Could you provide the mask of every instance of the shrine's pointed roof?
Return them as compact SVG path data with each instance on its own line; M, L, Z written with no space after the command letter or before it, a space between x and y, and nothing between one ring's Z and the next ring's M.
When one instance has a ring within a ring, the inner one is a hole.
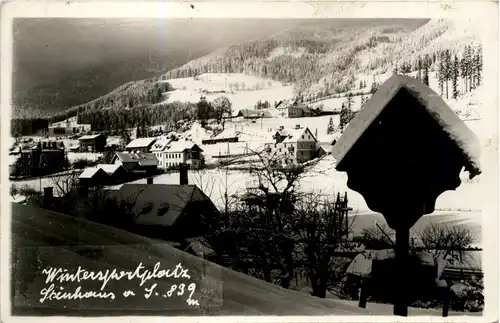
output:
M481 172L479 164L480 146L479 141L475 135L455 113L451 110L442 97L425 84L414 78L403 75L395 74L379 87L373 95L351 121L344 131L343 135L339 139L332 150L332 154L336 159L338 165L361 136L376 119L389 103L402 88L406 89L410 93L426 108L429 113L448 135L451 140L453 140L467 158L470 164L468 168L471 177L477 175Z

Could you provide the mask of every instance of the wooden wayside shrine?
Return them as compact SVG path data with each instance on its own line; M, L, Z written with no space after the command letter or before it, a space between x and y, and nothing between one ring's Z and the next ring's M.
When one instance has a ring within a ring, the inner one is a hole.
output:
M407 306L405 280L410 278L406 274L409 245L409 230L423 215L434 212L436 199L446 190L455 190L461 183L459 175L463 167L469 173L470 179L480 174L479 158L480 148L478 139L448 106L441 97L426 85L414 78L395 74L378 89L351 121L333 148L332 154L336 159L336 170L347 172L349 188L360 193L371 210L383 214L389 226L396 231L395 261L398 272L396 284L398 291L394 298L394 315L407 316Z

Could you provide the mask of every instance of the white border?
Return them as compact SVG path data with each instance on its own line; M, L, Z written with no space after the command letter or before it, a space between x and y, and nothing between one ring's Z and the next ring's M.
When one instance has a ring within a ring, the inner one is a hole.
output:
M228 321L251 322L259 321L274 322L361 322L492 322L498 319L498 227L498 33L498 3L493 1L466 1L462 2L422 1L363 1L353 2L341 1L331 2L327 1L301 2L293 1L172 2L71 1L17 1L2 5L1 28L1 136L2 140L1 149L1 201L9 201L8 194L8 139L10 135L12 55L12 18L17 17L158 18L162 17L193 18L402 18L440 18L465 20L473 22L482 38L484 53L484 84L486 96L482 98L484 106L491 108L484 112L484 129L491 140L484 142L482 153L488 156L483 167L482 185L483 209L483 242L486 249L483 254L485 277L485 297L487 301L483 317L464 316L447 318L422 316L399 317L385 316L262 317L201 317L197 318L177 317L168 317L169 322L195 322ZM32 320L39 322L54 322L54 317L10 317L10 285L9 281L10 249L10 203L1 203L1 268L0 272L1 286L0 310L2 321L13 322ZM121 322L125 319L130 322L164 322L167 318L151 317L130 317L80 318L55 318L59 320L68 320L82 322L101 320L107 322Z

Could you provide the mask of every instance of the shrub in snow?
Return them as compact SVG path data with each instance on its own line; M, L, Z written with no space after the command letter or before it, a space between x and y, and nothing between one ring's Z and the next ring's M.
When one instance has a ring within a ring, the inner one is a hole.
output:
M451 308L455 310L475 312L482 311L484 307L484 297L483 292L484 288L483 281L484 280L474 277L469 281L462 281L459 283L451 286Z

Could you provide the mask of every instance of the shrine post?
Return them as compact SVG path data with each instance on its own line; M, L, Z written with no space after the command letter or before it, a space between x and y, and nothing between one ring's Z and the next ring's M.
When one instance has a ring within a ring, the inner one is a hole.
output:
M407 275L409 251L409 230L425 214L434 213L436 198L446 190L455 190L461 183L459 175L463 168L468 171L470 179L480 174L479 159L479 142L472 132L447 105L441 97L426 85L416 79L401 75L394 75L382 84L351 121L333 148L332 154L336 159L336 170L347 172L349 188L360 193L371 210L383 214L390 228L396 230L395 263L395 276L394 315L407 316L408 301L407 296L411 291L406 290Z

